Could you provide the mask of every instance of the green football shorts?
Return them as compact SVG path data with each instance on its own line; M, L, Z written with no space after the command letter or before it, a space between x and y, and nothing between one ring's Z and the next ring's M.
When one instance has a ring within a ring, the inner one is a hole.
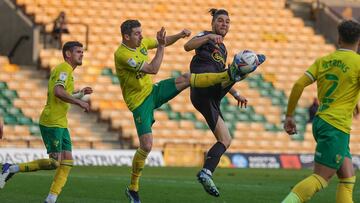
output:
M154 110L170 100L180 93L180 91L176 89L175 82L175 78L171 78L169 79L163 80L153 85L153 89L152 91L139 107L132 111L134 120L136 126L137 132L139 137L144 134L150 133L152 132L151 128L154 122L155 122L154 117Z
M337 170L341 167L342 164L345 157L352 158L350 153L349 144L350 135L336 128L317 116L313 119L313 134L315 139L317 143L315 155L315 162Z
M48 154L50 153L66 151L72 151L72 145L69 132L67 128L50 127L42 126L44 125L39 125L42 138L46 148Z

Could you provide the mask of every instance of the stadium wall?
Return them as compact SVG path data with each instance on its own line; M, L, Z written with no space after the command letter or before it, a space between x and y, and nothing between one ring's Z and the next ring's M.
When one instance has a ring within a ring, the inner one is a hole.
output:
M14 55L10 58L10 62L13 63L23 65L35 65L37 61L38 57L38 50L40 31L39 27L34 24L11 0L0 0L0 34L0 55L8 56L21 37L24 39L19 43L17 48L14 53Z

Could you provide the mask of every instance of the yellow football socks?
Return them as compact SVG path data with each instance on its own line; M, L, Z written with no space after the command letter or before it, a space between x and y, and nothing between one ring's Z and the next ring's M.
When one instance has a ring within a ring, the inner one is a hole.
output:
M304 202L308 201L315 193L326 187L327 187L328 184L326 180L320 176L316 174L313 174L311 175L300 182L293 188L291 192L295 194L297 196L301 203ZM290 202L292 201L287 201L287 197L283 202L286 203Z
M192 88L193 87L203 88L211 86L224 82L229 81L230 79L228 74L227 71L223 71L225 72L215 73L207 73L195 74L191 74L190 83Z
M21 172L28 172L40 170L52 170L57 168L58 167L58 163L56 160L49 158L51 159L43 159L35 160L31 162L23 163L18 164L20 173Z
M67 180L67 178L73 165L73 160L62 160L59 167L57 168L53 182L50 189L50 193L55 195L59 195L61 191Z
M144 167L146 158L147 158L148 152L145 151L139 148L138 148L134 156L132 164L132 169L131 182L129 186L129 189L134 191L138 191L139 189L139 179L141 175L141 173Z
M353 191L354 183L355 185L356 176L352 176L354 177L347 178L343 178L339 179L339 182L337 186L336 199L336 203L353 203L352 195Z

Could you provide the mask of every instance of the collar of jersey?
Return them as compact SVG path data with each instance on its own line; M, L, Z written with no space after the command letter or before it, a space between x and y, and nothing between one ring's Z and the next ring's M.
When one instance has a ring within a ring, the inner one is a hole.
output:
M74 70L72 66L66 61L64 61L64 65L65 63L67 67L72 71Z
M337 50L342 51L350 51L354 52L354 51L350 49L340 48Z
M123 43L122 42L122 46L123 46L129 50L132 51L134 51L135 53L136 49L131 48L126 45Z

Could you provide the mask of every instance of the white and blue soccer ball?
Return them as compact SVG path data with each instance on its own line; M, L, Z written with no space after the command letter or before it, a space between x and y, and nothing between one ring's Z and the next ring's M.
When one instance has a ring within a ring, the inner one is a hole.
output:
M235 65L239 70L241 75L245 75L250 73L256 70L257 66L260 65L260 62L257 54L254 52L250 50L242 50L234 56L233 63L232 65Z

